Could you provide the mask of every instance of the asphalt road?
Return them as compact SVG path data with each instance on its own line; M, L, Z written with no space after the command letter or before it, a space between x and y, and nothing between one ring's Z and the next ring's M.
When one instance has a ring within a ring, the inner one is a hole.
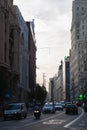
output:
M28 116L26 119L18 120L10 120L4 121L2 118L0 121L0 130L70 130L68 129L72 130L70 129L79 130L87 130L87 113L84 113L83 109L80 108L79 110L79 114L77 115L66 115L64 111L59 111L54 114L42 114L40 119L36 120L34 116L30 114Z

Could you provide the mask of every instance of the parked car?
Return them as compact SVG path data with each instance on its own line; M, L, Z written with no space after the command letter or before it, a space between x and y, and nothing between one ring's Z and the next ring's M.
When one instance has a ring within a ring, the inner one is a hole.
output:
M54 108L55 106L55 110L63 110L63 105L60 103L55 103Z
M12 104L8 104L8 105L4 110L3 117L4 115L4 120L7 120L9 118L13 118L20 119L28 117L27 116L27 109L25 103L10 103Z
M65 113L68 114L78 114L78 107L76 105L72 104L68 105L67 105L65 109Z
M44 114L45 113L55 113L55 108L53 104L49 103L48 103L44 105L42 109L42 113Z

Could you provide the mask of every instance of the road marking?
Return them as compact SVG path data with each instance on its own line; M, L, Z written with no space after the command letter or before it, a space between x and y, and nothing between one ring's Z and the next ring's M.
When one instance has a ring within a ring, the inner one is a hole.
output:
M66 122L66 120L62 120L52 119L53 120L49 120L42 123L47 125L48 123L48 125L50 124L54 125L52 124L56 124L59 125L60 123L60 125L65 122Z
M35 122L28 123L22 126L16 126L18 127L12 126L12 129L14 130L19 130L17 129L27 127L32 125L36 125L41 122L43 123L44 121L51 120L52 122L52 119L57 117L58 116L62 115L64 112L60 112L62 113L59 113L55 115L53 115L50 117L44 118L46 119L35 120ZM8 130L11 129L11 125L10 127L8 126L3 126L5 127L0 127L0 129L2 128L4 128L2 129L7 128ZM24 120L20 120L20 122L24 122ZM60 123L61 123L61 122L60 121Z
M46 121L57 117L58 116L63 114L64 112L57 114L47 118L39 120L36 120L36 122L32 122L24 125L22 126L17 127L17 128L21 128L26 127L33 125L36 125L41 122L43 123L43 121Z
M85 127L86 126L86 122L84 121L80 121L82 122L78 125L81 127Z
M57 117L58 116L63 114L65 112L60 112L62 113L59 113L50 117L43 119L41 120L44 121L49 120Z
M82 112L81 115L74 120L64 126L65 128L69 128L69 126L76 122L78 120L83 116L84 112L83 108L82 110L81 108Z

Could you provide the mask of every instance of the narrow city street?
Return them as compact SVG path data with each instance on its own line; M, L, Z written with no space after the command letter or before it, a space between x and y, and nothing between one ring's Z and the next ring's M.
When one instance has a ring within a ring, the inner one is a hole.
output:
M59 130L57 129L62 130L72 129L81 130L86 130L87 128L87 113L84 113L83 109L81 108L79 108L79 113L78 115L74 115L70 114L70 115L65 114L65 111L59 111L54 114L42 114L40 118L41 119L36 120L34 116L32 114L28 114L28 115L27 119L17 120L10 120L10 119L6 121L2 120L4 119L0 120L0 130L30 130L28 129L33 130Z

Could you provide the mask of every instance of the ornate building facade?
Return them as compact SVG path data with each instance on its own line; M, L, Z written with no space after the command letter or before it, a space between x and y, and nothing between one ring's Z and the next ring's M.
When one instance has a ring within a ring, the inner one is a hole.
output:
M0 3L0 83L1 91L2 89L0 96L1 94L1 100L7 100L7 98L11 98L9 99L14 100L16 99L16 86L19 79L19 51L20 51L19 47L20 29L17 21L16 16L14 13L13 8L13 0L1 0Z

